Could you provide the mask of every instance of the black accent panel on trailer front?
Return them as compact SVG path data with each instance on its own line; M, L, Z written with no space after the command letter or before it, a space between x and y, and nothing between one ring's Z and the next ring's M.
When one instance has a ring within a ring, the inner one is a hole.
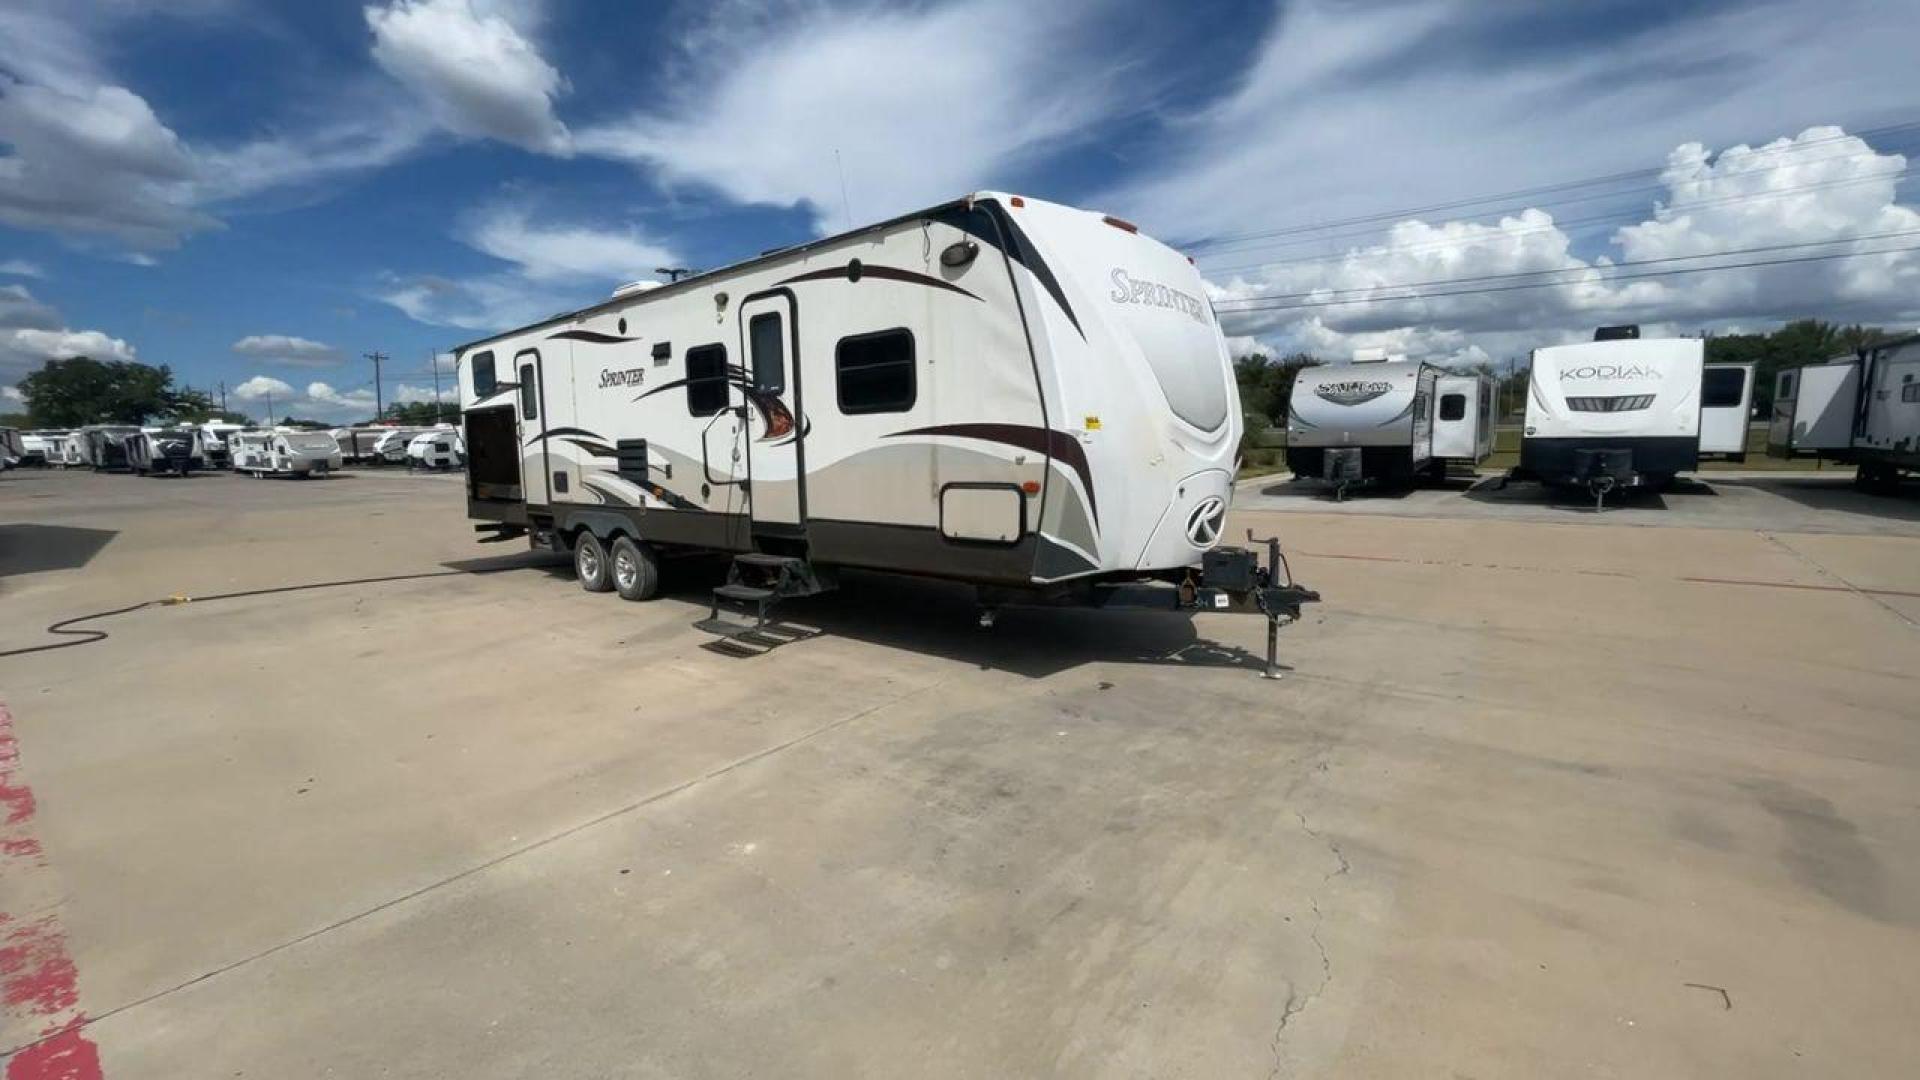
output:
M1578 472L1575 455L1578 450L1623 450L1631 453L1631 471L1641 477L1664 477L1698 468L1698 437L1650 437L1595 437L1527 438L1523 440L1519 466L1520 474L1551 482L1572 482Z

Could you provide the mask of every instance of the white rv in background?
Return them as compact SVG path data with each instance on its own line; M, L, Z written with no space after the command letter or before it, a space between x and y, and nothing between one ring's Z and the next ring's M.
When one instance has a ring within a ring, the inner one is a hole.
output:
M205 457L200 430L194 426L170 429L160 428L144 429L125 438L124 447L128 467L138 475L173 474L183 477L195 469L205 469Z
M1598 491L1629 487L1662 487L1680 473L1698 468L1704 342L1699 339L1639 339L1637 326L1600 329L1594 342L1534 349L1519 466L1511 477L1582 486Z
M1423 475L1441 479L1452 462L1476 464L1490 454L1492 434L1492 388L1489 380L1477 375L1455 375L1433 365L1361 352L1352 363L1309 367L1298 372L1289 398L1286 461L1296 477L1326 481L1340 494L1350 485L1368 482L1409 484Z
M397 429L385 426L371 425L334 429L331 433L336 439L344 459L349 462L369 461L377 457L376 447L382 438Z
M1874 490L1890 489L1905 474L1920 472L1920 334L1881 343L1824 363L1786 370L1778 373L1773 417L1769 429L1769 447L1775 453L1791 456L1816 456L1857 465L1856 483Z
M409 469L421 468L435 470L449 470L463 466L465 462L465 445L460 433L452 428L419 434L409 441L406 450Z
M215 421L210 421L199 425L203 449L207 465L213 468L231 468L231 453L227 440L234 433L247 430L248 425Z
M433 429L427 428L407 427L381 429L381 433L368 446L364 460L393 464L404 464L408 462L407 448L413 439L422 434L430 433Z
M68 432L56 430L35 430L23 432L21 436L24 462L31 465L54 466L62 464L62 457L68 436Z
M325 431L277 429L269 431L246 431L233 434L229 439L235 471L250 473L257 477L269 475L289 475L301 478L323 477L342 466L342 456L337 442Z
M596 305L458 348L471 516L500 538L527 533L535 545L571 551L583 586L640 600L654 594L661 550L733 551L737 581L715 592L715 633L721 602L755 605L759 623L773 599L821 591L839 568L868 568L960 580L978 586L987 622L998 603L1110 602L1137 583L1167 598L1169 610L1203 594L1220 610L1296 614L1307 594L1281 585L1244 550L1221 548L1242 422L1231 362L1202 280L1188 259L1116 218L1004 193L980 194L652 289L623 292ZM1184 592L1145 581L1194 585Z
M90 467L95 471L122 470L128 468L124 441L128 436L141 434L140 427L127 425L88 425L73 432L73 440L77 445L78 464Z
M1702 386L1699 449L1701 455L1739 462L1745 460L1749 426L1751 418L1756 365L1752 363L1704 364Z

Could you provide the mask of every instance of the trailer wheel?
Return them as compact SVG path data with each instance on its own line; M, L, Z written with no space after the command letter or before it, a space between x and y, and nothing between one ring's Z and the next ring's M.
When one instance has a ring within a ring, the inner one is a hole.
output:
M582 531L574 542L574 556L576 575L582 588L590 592L608 592L613 588L606 550L598 539L589 531Z
M631 601L650 600L658 594L660 584L658 558L650 546L622 535L615 538L610 551L611 574L614 587L622 598Z

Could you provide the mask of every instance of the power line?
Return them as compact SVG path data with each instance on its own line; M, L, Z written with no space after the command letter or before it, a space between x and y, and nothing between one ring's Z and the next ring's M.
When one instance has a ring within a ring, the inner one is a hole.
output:
M1400 297L1372 297L1260 306L1236 309L1224 314L1237 315L1259 312L1301 310L1369 303L1403 303L1455 296L1485 295L1552 287L1575 283L1560 281L1545 281L1486 288L1432 292ZM1595 284L1609 284L1613 282L1747 268L1751 268L1903 253L1920 249L1920 244L1874 251L1834 253L1698 267L1693 267L1608 276Z
M1666 166L1657 166L1462 199L1383 211L1319 223L1290 226L1276 229L1212 237L1186 245L1193 248L1214 247L1242 240L1322 231L1329 229L1433 213L1491 202L1503 201L1659 175ZM1920 128L1920 121L1909 121L1778 147L1763 147L1753 153L1774 155L1796 153L1806 149L1856 138L1861 139Z
M1229 304L1242 304L1261 301L1316 297L1390 289L1408 289L1517 279L1555 274L1578 273L1706 259L1852 243L1920 235L1920 228L1890 232L1853 236L1824 240L1769 245L1697 254L1625 261L1603 265L1586 265L1391 284L1377 284L1335 289L1315 289L1293 293L1257 294L1215 302L1216 308Z
M1202 271L1212 275L1293 265L1313 264L1352 259L1375 259L1398 253L1461 247L1466 242L1458 237L1410 244L1388 245L1360 250L1299 257L1228 267L1214 267ZM1821 190L1861 183L1903 179L1913 174L1919 166L1910 166L1897 172L1871 176L1847 177L1757 192L1741 193L1688 203L1685 211L1788 196L1812 190ZM1555 221L1547 225L1502 231L1496 235L1501 239L1564 230L1573 226L1622 220L1640 213L1636 211L1629 214L1613 213Z

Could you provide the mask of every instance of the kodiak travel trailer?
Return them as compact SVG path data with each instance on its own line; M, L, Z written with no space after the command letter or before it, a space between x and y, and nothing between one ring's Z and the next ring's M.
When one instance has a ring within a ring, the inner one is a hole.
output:
M124 449L128 467L138 475L170 473L183 477L195 469L205 469L205 456L201 432L196 428L185 428L143 430L124 439Z
M288 475L302 478L323 477L342 466L342 456L337 442L325 431L279 429L268 431L243 431L229 436L234 471L251 473L256 477L271 475Z
M1788 456L1813 456L1857 465L1856 485L1869 490L1892 490L1904 474L1920 472L1920 334L1888 341L1822 363L1779 372L1768 441L1771 452Z
M1593 342L1533 350L1519 467L1508 477L1584 487L1599 500L1615 489L1641 487L1655 489L1670 483L1676 474L1698 468L1704 343L1701 339L1639 339L1637 327L1610 327L1599 330Z
M1018 196L984 193L647 290L623 290L603 303L458 348L471 516L498 540L526 534L534 546L572 551L582 586L642 600L656 593L659 555L696 550L737 555L703 628L759 652L782 640L767 611L777 601L830 589L841 567L952 579L977 586L983 627L1001 606L1028 604L1123 605L1265 614L1272 632L1315 597L1245 550L1221 547L1242 423L1227 348L1191 262L1120 219Z
M1751 420L1756 365L1752 363L1705 364L1703 370L1700 417L1699 452L1701 457L1740 462L1745 461L1749 426Z
M1357 357L1353 363L1316 366L1299 371L1289 398L1286 460L1295 477L1323 480L1339 499L1352 486L1371 483L1408 485L1424 475L1439 480L1454 461L1475 465L1490 454L1492 433L1491 383L1479 375L1453 375L1434 365L1384 357Z

